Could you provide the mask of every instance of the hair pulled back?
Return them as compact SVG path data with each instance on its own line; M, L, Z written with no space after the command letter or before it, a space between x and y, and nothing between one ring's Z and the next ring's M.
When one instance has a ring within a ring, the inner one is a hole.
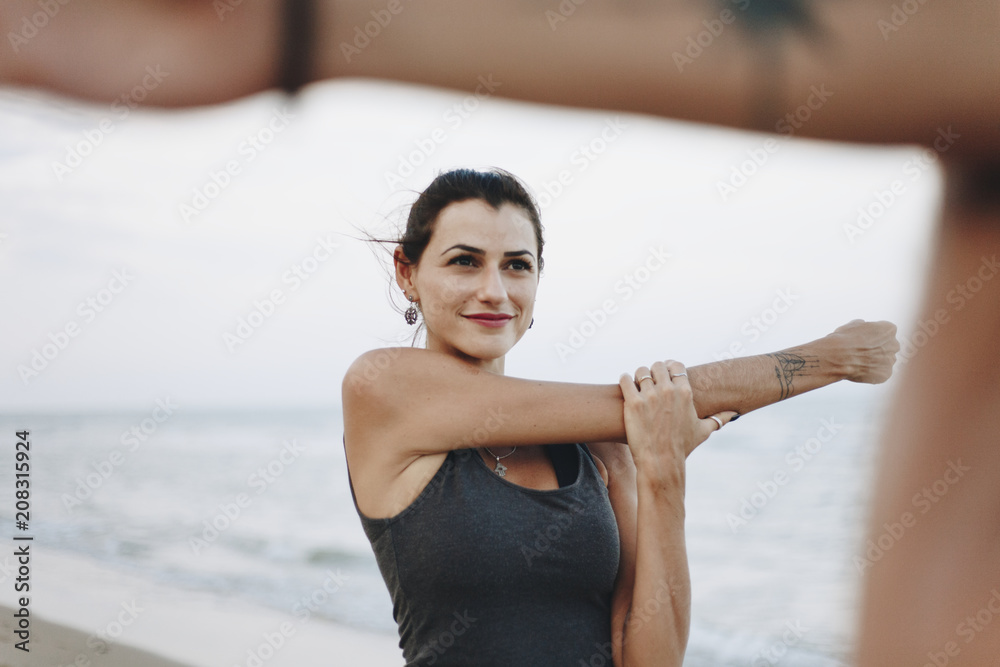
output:
M542 270L543 229L537 204L534 199L517 177L507 171L496 168L486 171L462 168L442 173L435 178L419 196L410 209L405 230L398 242L408 263L418 264L433 234L435 222L444 208L453 203L469 200L482 200L498 211L503 204L510 204L522 208L533 226L538 249L537 265Z

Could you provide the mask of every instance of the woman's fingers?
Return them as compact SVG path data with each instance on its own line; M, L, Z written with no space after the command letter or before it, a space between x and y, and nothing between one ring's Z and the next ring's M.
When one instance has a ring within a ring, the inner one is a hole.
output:
M715 432L719 430L739 414L734 411L723 411L710 416L704 419L699 420L698 431L700 439L697 444L703 442Z
M673 387L681 387L686 390L681 394L681 400L690 394L690 386L687 381L686 367L681 363L671 360L655 362L651 367L640 366L631 378L636 392L649 392L658 387L662 390L668 390ZM626 380L629 376L623 374L619 379L624 393ZM635 395L631 390L627 395L631 397Z
M642 382L651 382L655 385L656 380L650 368L646 366L640 366L636 371L634 375L634 380L635 386L642 390Z
M687 454L739 414L734 411L723 411L704 419L699 419L694 407L691 388L684 364L673 360L657 361L649 367L640 366L633 375L622 374L618 380L626 405L626 430L638 437L640 429L647 438L654 432Z
M638 392L637 383L632 375L623 373L620 377L619 381L619 385L626 403L630 402L638 397Z
M714 430L721 430L722 427L737 417L739 413L735 411L723 411L707 417L707 420L711 421L715 426Z
M675 379L679 380L687 381L686 368L684 364L680 362L672 360L665 360L667 361L655 363L654 366L661 365L667 372L671 381Z

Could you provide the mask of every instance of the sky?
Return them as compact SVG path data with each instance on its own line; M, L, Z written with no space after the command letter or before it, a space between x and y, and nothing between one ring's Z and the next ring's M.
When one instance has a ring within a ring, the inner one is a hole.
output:
M932 155L916 148L853 146L729 130L629 114L577 110L501 100L502 81L492 80L480 95L383 82L348 80L313 85L296 101L271 92L217 107L177 111L83 104L25 89L0 89L0 406L11 413L143 409L166 397L190 409L336 406L343 373L354 358L371 347L410 344L412 329L403 322L401 292L389 281L387 252L363 240L367 234L390 238L405 218L406 208L438 172L457 167L502 167L521 177L540 200L546 233L545 257L533 327L507 357L507 374L550 380L607 383L656 359L675 358L692 365L730 356L764 353L816 339L854 318L896 321L905 339L912 330L940 198L941 179ZM790 104L788 112L811 116L824 110Z

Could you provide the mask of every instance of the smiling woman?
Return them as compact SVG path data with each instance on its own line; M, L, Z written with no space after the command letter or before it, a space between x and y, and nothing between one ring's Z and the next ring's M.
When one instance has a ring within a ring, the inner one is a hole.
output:
M502 354L518 340L530 325L538 279L535 268L537 252L536 245L522 214L509 203L496 210L478 199L455 203L440 215L434 237L427 249L428 258L417 267L406 258L401 248L396 252L397 280L407 297L420 306L427 328L427 349L453 354L494 372L503 373ZM470 240L474 245L453 242L461 239ZM522 249L504 251L504 246Z
M684 534L685 457L698 445L739 414L842 379L878 383L888 378L898 346L891 323L851 322L823 339L782 352L687 369L676 361L658 362L621 377L618 385L587 385L523 380L504 376L505 357L531 326L544 242L537 205L521 183L508 172L459 170L439 175L416 200L394 252L395 280L411 304L406 321L416 322L418 305L426 330L426 348L367 352L352 365L343 382L344 442L355 505L389 591L407 665L593 664L591 658L620 665L681 665L688 640L690 589Z

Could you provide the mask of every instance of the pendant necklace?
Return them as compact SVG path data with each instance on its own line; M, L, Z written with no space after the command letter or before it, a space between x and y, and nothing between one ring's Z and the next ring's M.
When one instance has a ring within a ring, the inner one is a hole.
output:
M496 465L494 470L495 474L502 478L506 476L507 467L501 463L501 460L510 456L516 451L517 447L515 445L510 452L502 456L495 455L488 447L483 447L496 461Z

